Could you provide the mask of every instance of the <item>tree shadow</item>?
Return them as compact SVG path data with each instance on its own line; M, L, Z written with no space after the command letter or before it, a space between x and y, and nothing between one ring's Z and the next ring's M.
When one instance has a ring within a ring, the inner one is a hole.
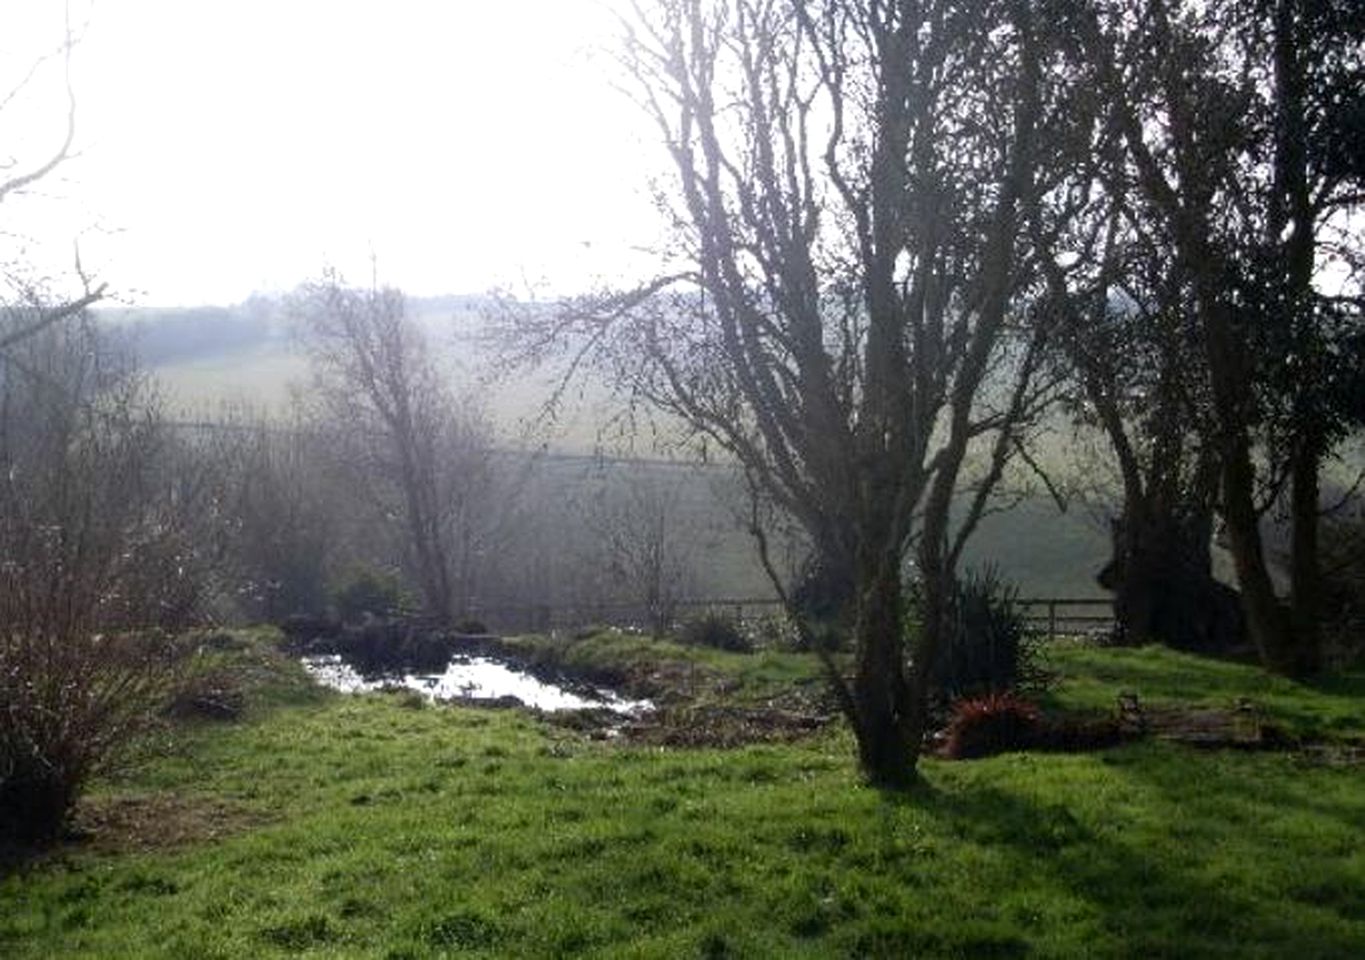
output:
M1299 920L1270 907L1269 901L1253 892L1200 875L1197 851L1144 849L1141 830L1127 837L1118 819L1111 829L1083 821L1062 795L1056 803L1029 798L999 787L963 784L959 790L925 785L911 791L883 795L892 807L912 807L938 820L947 834L983 848L1002 851L1019 866L1019 886L1035 888L1044 899L1051 892L1092 904L1114 944L1094 943L1096 954L1151 956L1225 955L1240 948L1297 951L1306 941L1314 946L1306 955L1358 955L1365 946L1365 933L1350 928L1360 897L1327 884L1309 891L1311 906L1333 912L1348 924L1311 922L1309 930L1294 926ZM1192 784L1187 763L1182 776L1174 766L1154 773L1138 762L1133 770L1156 780L1174 825L1192 791L1213 797L1230 789L1241 795L1243 782L1220 783L1216 771ZM1313 813L1361 826L1360 811L1323 801ZM1261 798L1267 804L1296 804L1303 799L1272 787Z

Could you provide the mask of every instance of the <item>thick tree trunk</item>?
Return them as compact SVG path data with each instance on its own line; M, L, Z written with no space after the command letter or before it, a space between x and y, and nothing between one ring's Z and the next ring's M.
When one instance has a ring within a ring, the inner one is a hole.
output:
M1297 350L1310 357L1318 355L1317 332L1313 319L1313 276L1316 242L1312 225L1315 219L1309 182L1308 122L1305 109L1306 66L1301 56L1303 4L1297 0L1277 0L1274 11L1274 72L1278 107L1275 160L1275 200L1269 225L1270 240L1280 242L1287 268L1285 301L1292 309L1286 320L1296 332ZM1309 365L1297 384L1293 422L1294 434L1290 466L1292 538L1291 551L1291 626L1295 643L1292 672L1299 675L1315 672L1321 667L1320 607L1321 583L1318 556L1319 469L1326 444L1322 422L1324 414L1311 399L1319 387L1319 372Z
M910 738L910 690L906 681L902 650L902 594L898 566L876 558L865 558L859 563L855 629L857 660L852 692L856 714L855 730L861 767L869 781L882 787L903 788L915 782L919 740Z
M1211 510L1196 508L1181 510L1160 507L1141 501L1127 505L1124 516L1112 526L1113 558L1098 578L1101 586L1115 592L1114 611L1121 636L1130 643L1158 642L1176 649L1207 653L1227 652L1241 646L1246 640L1245 625L1236 593L1213 578L1211 570Z
M1202 233L1194 232L1187 261L1194 273L1196 294L1203 327L1204 343L1220 436L1222 514L1227 530L1248 630L1266 669L1289 675L1300 674L1292 625L1276 595L1265 558L1255 499L1255 466L1252 459L1250 433L1255 406L1251 388L1251 366L1242 332L1236 328L1213 267L1217 262Z

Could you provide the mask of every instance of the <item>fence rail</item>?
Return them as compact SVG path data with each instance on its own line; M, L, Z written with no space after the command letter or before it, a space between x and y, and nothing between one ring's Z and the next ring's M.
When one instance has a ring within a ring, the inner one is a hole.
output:
M628 601L562 605L487 606L471 610L471 616L496 630L544 631L557 628L570 629L591 624L609 624L621 626L645 626L652 620L646 605ZM1112 628L1114 621L1111 598L1032 597L1014 599L1014 605L1021 610L1023 621L1036 628L1044 629L1049 638L1076 633L1092 633ZM685 619L700 612L719 612L740 619L783 613L781 601L770 597L734 597L679 600L671 605L675 618Z
M1046 625L1046 632L1049 638L1055 638L1060 634L1089 633L1114 627L1114 618L1111 598L1019 598L1014 603L1023 609L1025 621L1035 626ZM1078 609L1083 612L1071 612Z

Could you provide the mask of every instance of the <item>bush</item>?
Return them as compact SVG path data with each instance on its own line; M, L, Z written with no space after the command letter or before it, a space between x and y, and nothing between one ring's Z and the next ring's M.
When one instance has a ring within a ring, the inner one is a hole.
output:
M731 617L715 612L709 612L684 623L679 634L679 642L691 646L703 646L733 652L752 652L753 648L752 642Z
M803 646L801 635L792 620L783 613L759 616L748 619L743 623L752 648L758 650L801 651Z
M980 571L969 571L958 583L954 594L951 627L933 672L935 688L944 699L951 699L1021 688L1035 688L1042 684L1044 676L1036 661L1037 635L1031 630L1016 604L1018 590L1001 580L996 570L989 567Z
M392 617L404 611L409 605L400 581L396 575L365 567L354 570L333 592L332 602L342 623L360 623L367 614L382 618Z
M155 722L156 712L173 691L180 658L178 649L162 634L109 637L76 631L60 635L10 634L0 636L0 839L42 843L57 837L88 778L112 767L132 738Z
M195 620L212 582L210 553L196 534L199 520L214 510L193 446L167 429L141 379L119 363L92 328L72 320L29 337L0 355L0 834L25 843L58 837L88 777L115 766L138 733L157 721L172 691L183 660L171 638ZM25 322L22 310L8 321Z
M1031 745L1040 723L1040 713L1033 704L1010 693L994 693L955 701L947 731L946 754L955 759L979 758L1006 751L1022 749Z

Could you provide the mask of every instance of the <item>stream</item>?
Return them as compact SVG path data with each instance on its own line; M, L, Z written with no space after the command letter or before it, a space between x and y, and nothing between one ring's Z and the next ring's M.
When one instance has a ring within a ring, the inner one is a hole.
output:
M574 689L544 682L532 675L500 661L484 656L454 656L442 673L394 673L371 677L364 677L338 654L303 656L302 662L306 670L322 685L347 693L359 693L399 687L415 691L433 701L458 700L484 701L512 697L527 707L545 711L604 709L626 716L638 716L653 709L652 701L627 699L612 691L585 685Z

